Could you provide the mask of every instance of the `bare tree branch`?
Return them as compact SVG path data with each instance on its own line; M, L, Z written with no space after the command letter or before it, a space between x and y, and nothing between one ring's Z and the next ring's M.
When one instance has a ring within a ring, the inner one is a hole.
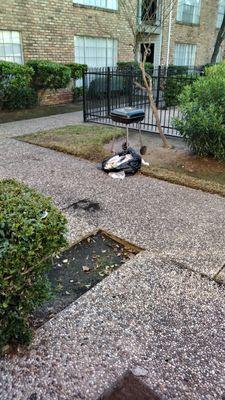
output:
M220 47L225 37L225 14L224 12L223 20L220 28L217 35L216 41L214 46L214 50L211 59L211 63L215 64L217 60L217 57L219 53Z

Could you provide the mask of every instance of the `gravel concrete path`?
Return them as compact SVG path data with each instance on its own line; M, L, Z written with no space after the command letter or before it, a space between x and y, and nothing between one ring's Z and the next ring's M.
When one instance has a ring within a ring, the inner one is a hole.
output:
M98 227L105 229L146 249L141 253L38 330L35 340L27 354L1 360L0 400L68 400L77 399L94 400L126 371L136 366L146 368L146 376L142 378L161 399L198 400L225 399L224 367L225 363L224 335L225 331L224 316L225 306L223 285L219 285L211 279L220 273L224 277L225 249L225 200L217 196L141 176L137 176L121 181L114 181L96 169L93 164L64 154L17 141L14 135L29 132L29 121L0 125L0 178L16 178L53 197L54 202L66 213L69 220L71 242ZM37 120L30 121L30 132L51 128L54 119L56 127L72 122L73 116L66 114ZM79 211L72 212L68 205L86 198L99 204L100 210L96 212ZM79 115L75 113L74 120L79 121Z
M83 115L82 111L78 111L80 112L75 112L55 115L44 117L32 119L23 120L19 121L0 124L0 138L17 136L34 132L51 129L55 128L59 128L68 125L72 125L82 123L83 119Z

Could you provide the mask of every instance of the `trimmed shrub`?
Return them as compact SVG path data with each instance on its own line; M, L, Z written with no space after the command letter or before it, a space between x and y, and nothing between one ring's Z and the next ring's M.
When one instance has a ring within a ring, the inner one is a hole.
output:
M39 305L49 297L50 289L50 285L46 275L46 272L50 264L49 257L66 245L65 232L66 234L66 222L65 218L59 210L53 205L49 198L46 198L22 184L12 180L2 180L0 184L0 296L0 352L3 352L6 345L28 344L32 337L32 331L29 325L29 314Z
M70 63L65 65L70 68L71 72L71 78L77 80L82 78L83 74L87 69L87 65L86 64Z
M0 108L9 110L10 111L17 110L15 109L20 109L31 108L36 106L38 101L38 97L36 92L33 88L27 87L19 87L9 86L8 85L7 90L4 91L2 96L2 100L0 100Z
M37 61L28 61L27 64L28 66L33 68L34 74L32 81L32 85L36 90L41 89L58 89L66 87L70 81L71 77L71 69L67 66L56 62L44 60Z
M167 69L167 76L182 75L187 75L189 73L190 67L186 66L179 66L173 65L169 65Z
M122 71L133 71L135 75L136 74L141 76L141 72L139 64L137 61L132 61L130 62L118 62L117 65L118 69ZM154 71L154 65L151 63L146 62L145 64L145 68L146 72L150 75L152 75Z
M174 119L174 127L179 130L185 141L194 152L201 156L211 156L219 160L225 160L225 62L206 69L205 76L200 77L190 86L185 87L179 99L180 103L180 109L183 117L179 119Z
M185 86L189 85L197 78L196 74L195 76L189 75L190 76L184 75L176 75L172 76L172 75L164 79L164 98L166 107L178 106L179 102L179 97L183 90Z
M80 99L81 97L82 99L83 91L83 87L74 87L73 90L73 100L76 101Z
M22 65L11 62L4 61L0 61L0 89L5 89L8 85L16 87L28 87L32 79L32 77L34 73L33 69L29 66L27 65Z
M107 77L101 77L91 81L88 91L88 96L92 97L96 97L98 98L102 96L106 96L108 89L108 81ZM111 77L110 80L110 87L111 93L123 93L124 85L124 81L123 77L118 76L116 77Z
M32 107L37 104L37 97L35 91L29 87L34 72L32 68L28 66L20 65L12 62L0 61L0 108L10 110Z

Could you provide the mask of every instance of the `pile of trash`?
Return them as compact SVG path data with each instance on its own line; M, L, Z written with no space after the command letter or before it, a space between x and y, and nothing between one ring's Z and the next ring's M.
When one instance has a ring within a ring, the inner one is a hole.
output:
M105 172L109 174L109 176L115 179L124 179L126 176L133 175L140 170L141 166L144 162L141 157L133 148L129 147L129 148L125 149L121 152L117 154L104 159L101 165L101 169Z

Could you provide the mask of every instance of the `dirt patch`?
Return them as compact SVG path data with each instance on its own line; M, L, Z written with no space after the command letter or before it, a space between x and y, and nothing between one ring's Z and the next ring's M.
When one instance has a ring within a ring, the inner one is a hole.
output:
M36 328L40 326L74 301L119 267L126 261L138 253L140 249L116 241L111 237L101 232L97 233L76 244L67 250L59 257L54 259L48 273L48 277L52 287L53 295L52 299L46 302L39 308L35 311L31 317L31 323Z
M160 400L159 397L154 394L147 385L142 382L137 378L130 373L128 373L115 383L112 388L108 390L102 395L97 400Z
M150 169L162 169L175 172L180 174L223 185L225 185L225 163L219 162L211 158L205 158L194 155L187 147L181 138L167 138L173 148L169 149L163 148L160 138L157 134L143 133L142 135L143 144L147 146L147 152L144 157L145 161L150 162ZM138 151L140 147L139 134L135 131L130 131L130 145ZM122 146L123 138L120 138L115 140L114 149L116 152L120 151ZM112 142L105 146L107 150L111 148Z

